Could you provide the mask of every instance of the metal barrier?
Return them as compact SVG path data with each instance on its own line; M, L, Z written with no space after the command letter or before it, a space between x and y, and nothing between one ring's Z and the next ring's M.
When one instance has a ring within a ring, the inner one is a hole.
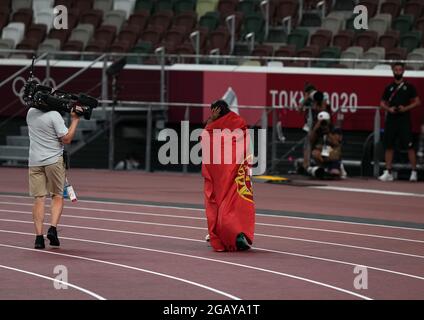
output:
M210 54L170 54L163 51L164 63L168 65L178 63L184 63L185 60L190 61L195 61L196 64L208 63L209 64L218 61L225 65L242 65L245 60L259 60L265 62L278 61L282 62L284 67L284 62L330 62L341 63L345 62L362 63L371 63L389 65L395 62L402 62L411 65L419 64L421 67L424 63L422 60L397 60L375 59L333 58L291 57L263 56L259 56L245 55L241 56L229 55L223 55L219 54L219 50L213 49ZM112 53L96 52L54 51L49 52L40 52L39 54L46 54L46 60L70 60L59 58L62 56L77 56L78 58L74 60L90 61L105 54L109 61L114 57L122 57L133 58L135 62L139 58L146 58L151 66L156 58L157 65L161 65L161 60L156 53ZM31 55L36 52L29 50L7 49L0 49L0 53L22 54ZM194 31L193 37L197 37ZM142 63L133 62L136 64L144 64ZM370 68L359 68L362 69L372 69ZM1 61L6 58L0 58ZM21 57L15 59L22 59Z
M144 101L120 101L120 106L115 109L119 112L135 110L146 113L146 134L145 157L146 162L145 167L146 172L152 170L151 161L153 118L153 111L165 111L172 107L184 109L184 121L190 121L190 111L193 109L201 109L205 108L209 111L210 105L199 103L150 102ZM277 144L279 140L277 131L278 113L284 109L290 110L294 112L298 112L288 107L256 106L250 106L240 105L236 107L240 110L254 110L261 111L257 121L250 127L259 127L268 130L268 115L271 114L272 130L270 142L267 137L258 142L271 148L271 157L270 161L271 165L271 172L275 167L277 162L290 154L287 153L281 157L277 157ZM377 146L380 142L380 108L373 106L359 106L355 109L362 110L375 110L374 117L373 142L375 146L373 158L374 176L378 177L381 164L378 157L378 150ZM188 173L187 164L182 164L182 173ZM114 102L110 100L102 100L101 103L110 105ZM113 107L107 106L106 111L111 111ZM350 164L355 164L351 160ZM186 150L181 150L182 153Z

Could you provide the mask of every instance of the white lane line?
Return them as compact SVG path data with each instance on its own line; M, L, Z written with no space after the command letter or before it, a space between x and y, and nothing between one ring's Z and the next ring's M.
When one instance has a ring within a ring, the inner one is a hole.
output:
M148 236L169 239L185 241L196 242L200 242L205 243L205 241L191 238L187 238L172 236L144 233L128 231L111 229L105 229L85 227L75 226L70 226L77 229L88 229L90 230L101 231L119 233L135 235ZM296 256L309 257L312 259L327 261L357 266L358 265L365 266L368 268L376 270L405 276L422 280L424 280L422 277L405 273L403 273L391 270L374 267L360 263L350 263L345 261L339 260L333 260L314 256L304 255L299 254L295 253L284 252L284 254ZM13 221L12 222L31 224L31 222L28 222L19 220ZM269 249L258 248L254 247L254 249L265 250L263 251L268 251ZM4 232L9 232L6 230L0 230ZM270 250L271 252L275 251Z
M345 221L328 219L322 218L314 218L298 217L282 215L262 214L257 213L256 216L275 218L292 219L313 221L344 224L361 225L376 227L417 231L424 232L424 229L405 227L385 225L368 223L354 222ZM111 204L123 206L131 206L142 207L146 206L154 208L161 208L176 209L201 211L204 212L204 209L193 208L189 207L175 207L169 206L151 205L133 204L129 203L111 202L105 201L83 200L79 200L77 201L82 202L104 204L108 205ZM26 196L1 195L0 193L0 197L20 198L31 199L33 198ZM136 213L129 211L116 211L119 212L134 214ZM91 208L89 209L95 210L102 211L102 209L97 209ZM64 208L78 208L76 207L71 207L67 206ZM150 213L145 214L155 215L156 214ZM167 214L162 216L168 216ZM184 216L190 218L192 217Z
M367 247L357 246L340 243L331 242L308 239L303 238L287 237L267 234L255 233L255 237L260 236L270 238L284 239L289 240L322 244L327 245L344 247L362 250L372 251L392 254L397 255L406 256L416 258L424 259L424 256L401 252L380 249ZM204 227L197 227L180 225L176 225L156 223L145 223L147 224L168 227L176 227L181 228L202 230L206 231L208 229ZM31 215L32 214L24 211L18 211L6 210L0 209L0 212L19 213L27 215ZM4 219L0 219L0 221L11 222L22 222L22 220ZM74 228L89 228L87 227L77 226L73 225L61 224L63 226ZM95 228L91 228L94 230L104 231L112 229ZM136 234L152 236L156 236L151 234L132 232ZM86 217L73 216L74 218L87 219ZM97 220L104 220L101 218L94 218ZM26 221L24 223L32 223ZM140 224L144 224L143 222L139 222Z
M148 248L133 246L91 240L79 238L75 238L61 237L63 239L106 245L121 247L140 250L185 257L202 260L215 262L248 269L269 273L294 279L299 280L328 288L334 290L348 294L362 299L369 300L373 300L366 296L338 287L330 285L329 284L313 280L308 278L297 276L290 274L248 265L231 262L222 260L192 255L179 253L170 251L159 250ZM32 234L28 233L14 231L4 230L0 230L0 232L12 233L25 235L32 236ZM1 243L0 246L4 246Z
M326 186L312 186L307 188L326 190L339 191L351 192L362 193L376 194L383 195L402 196L413 197L424 198L424 194L416 193L402 192L373 189L363 189L346 187Z
M34 249L16 246L5 244L0 243L0 247L5 247L30 251L46 254L50 254L79 259L82 260L114 266L142 272L170 279L175 280L211 291L218 294L234 300L241 300L241 299L233 295L199 283L181 278L162 273L157 272L145 269L135 267L123 264L115 263L108 261L101 260L77 255L73 255L48 251ZM31 235L33 234L27 233L18 233L25 235ZM8 231L1 230L1 232L6 232ZM17 233L16 231L12 233ZM75 239L76 241L79 239Z
M287 228L323 232L344 234L368 237L387 239L420 243L424 243L424 240L420 240L405 238L393 237L371 234L350 232L330 229L315 228L286 225L264 223L256 222L255 225L274 227ZM155 214L140 212L125 211L104 209L98 209L79 207L72 207L64 206L68 210L78 210L102 212L118 213L147 216L167 217L180 219L188 219L206 221L206 218L195 217L174 215L167 215ZM83 216L75 216L62 214L62 217L72 217L74 218L79 217L84 219L103 220L107 221L124 222L158 225L163 225L179 227L181 225L166 224L162 224L150 222L137 221L121 219L103 218ZM0 202L0 204L4 204L20 206L32 206L32 204L26 204L11 202ZM22 211L0 209L0 212L9 212L22 213ZM196 227L184 226L186 227L196 229Z
M90 203L103 204L122 205L120 206L125 205L139 207L144 207L161 208L168 209L187 210L200 211L204 211L204 209L202 208L189 208L177 206L165 205L142 204L133 203L117 202L112 201L90 200L80 200L79 198L78 202L83 203ZM4 195L0 194L0 197L17 198L33 199L34 198L28 196L10 195Z
M28 271L21 269L11 267L3 265L0 265L0 268L8 269L9 270L22 273L41 278L53 281L58 283L63 284L82 292L95 298L99 300L105 300L107 299L93 292L78 286L65 281L60 280L53 278L45 276L44 275Z
M135 215L151 216L164 217L170 217L172 218L177 217L183 219L206 220L206 218L202 217L188 216L174 215L157 213L153 213L141 211L125 211L121 210L105 209L92 208L82 207L68 206L64 206L64 209L78 210L91 211L106 212L117 213L121 213ZM0 204L9 205L14 205L31 206L32 208L33 204L31 203L27 203L5 202L1 202L0 200Z

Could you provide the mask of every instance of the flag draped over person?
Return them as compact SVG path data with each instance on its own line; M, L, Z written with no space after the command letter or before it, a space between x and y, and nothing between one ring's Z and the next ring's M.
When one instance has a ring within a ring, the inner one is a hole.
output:
M253 241L255 220L255 207L250 174L251 170L252 157L249 137L245 120L235 113L229 110L228 105L224 100L218 100L212 104L212 115L202 134L202 175L204 179L204 196L210 243L215 251L225 251L248 250Z

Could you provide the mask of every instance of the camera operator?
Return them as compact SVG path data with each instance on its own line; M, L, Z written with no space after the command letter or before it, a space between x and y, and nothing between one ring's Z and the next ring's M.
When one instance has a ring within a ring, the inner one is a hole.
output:
M329 112L329 106L328 95L316 90L315 86L306 82L304 90L304 98L300 102L298 109L299 112L304 112L305 123L302 129L309 134L310 131L314 126L317 121L317 116L319 112L324 111ZM306 173L307 170L310 164L311 149L308 136L307 136L305 140L303 154L303 167L299 168L301 173Z
M45 112L35 108L29 108L26 118L29 130L30 145L28 167L29 165L29 186L30 196L34 197L33 211L33 219L35 226L36 236L34 248L39 249L44 249L43 225L45 210L45 197L51 195L52 199L51 204L51 225L47 233L47 237L50 241L50 246L61 246L57 234L57 226L64 206L63 194L65 182L66 169L63 155L64 149L64 144L70 144L74 137L80 118L79 114L83 112L82 107L76 106L71 113L71 123L69 129L66 126L64 120L58 111L49 111Z
M341 147L342 137L340 129L335 129L331 121L330 113L323 111L317 115L317 121L314 126L309 135L309 139L312 149L312 157L317 166L308 168L308 172L314 176L320 178L324 177L325 174L329 174L332 178L340 178L342 174L341 161Z
M317 120L317 116L319 112L324 111L331 112L330 107L329 98L328 94L317 90L314 84L306 83L304 89L303 98L300 100L298 109L297 110L304 113L305 121L305 126L302 128L308 133ZM309 114L311 116L312 122L308 123Z
M416 155L413 146L413 142L410 118L410 110L420 105L420 100L413 85L405 81L403 77L405 67L403 63L395 63L392 67L394 78L394 82L385 88L380 105L387 113L385 124L384 140L386 169L383 174L379 177L379 181L393 181L392 168L392 164L394 152L395 141L399 137L400 147L408 150L408 156L412 169L409 181L417 182L416 159Z

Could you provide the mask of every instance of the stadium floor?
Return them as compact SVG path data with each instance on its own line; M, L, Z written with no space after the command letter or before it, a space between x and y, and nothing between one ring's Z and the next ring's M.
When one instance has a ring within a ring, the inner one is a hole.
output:
M50 248L46 239L46 250L33 250L34 235L31 213L31 199L27 194L27 170L18 168L0 168L0 299L172 299L184 300L233 299L253 300L318 299L424 299L424 184L403 182L383 183L375 180L351 179L313 184L283 184L253 183L257 211L254 247L246 252L214 253L204 240L207 230L203 204L203 182L200 175L170 173L114 172L95 170L71 169L70 178L79 198L77 203L67 202L58 228L62 246L58 249ZM54 280L58 276L56 266L65 266L68 272L67 290L56 290ZM48 227L49 218L47 214L45 222Z

